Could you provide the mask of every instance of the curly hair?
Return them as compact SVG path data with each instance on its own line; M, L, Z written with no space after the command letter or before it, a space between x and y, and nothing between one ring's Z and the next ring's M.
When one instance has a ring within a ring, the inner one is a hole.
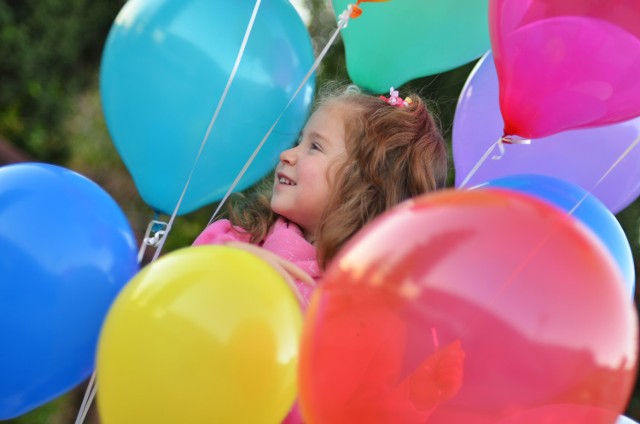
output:
M318 262L324 269L347 241L365 225L386 210L407 199L445 187L448 168L448 157L445 143L438 124L429 110L425 101L418 94L411 94L412 103L402 108L394 107L374 96L362 93L354 86L332 86L324 86L315 109L339 107L344 118L346 158L334 167L335 175L332 181L333 191L324 209L316 238ZM264 239L277 217L271 210L269 202L274 178L268 178L248 196L236 196L229 212L230 221L251 235L251 243L258 243Z

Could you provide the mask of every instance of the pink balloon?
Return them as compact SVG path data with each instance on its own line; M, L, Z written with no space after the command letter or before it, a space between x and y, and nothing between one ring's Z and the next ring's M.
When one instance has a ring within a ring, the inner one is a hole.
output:
M640 3L636 0L622 0L613 5L603 0L590 1L576 0L495 0L490 2L490 34L500 85L500 106L504 122L504 134L532 138L539 138L570 129L595 127L627 120L640 115L640 24Z
M528 145L505 145L505 155L499 160L485 160L475 173L471 172L484 154L501 136L503 122L501 118L499 104L499 83L492 54L488 52L477 64L462 90L456 110L453 124L452 147L456 173L456 187L460 186L471 173L465 187L471 187L495 179L517 174L540 174L565 180L588 190L601 201L614 213L621 211L634 201L640 194L640 146L635 146L626 155L596 187L599 180L640 135L640 117L607 126L566 131L536 140Z
M605 423L609 423L613 424L618 417L618 415L611 411L587 405L558 403L549 405L538 406L515 414L493 424L556 424L579 423L583 424L594 423L600 424Z

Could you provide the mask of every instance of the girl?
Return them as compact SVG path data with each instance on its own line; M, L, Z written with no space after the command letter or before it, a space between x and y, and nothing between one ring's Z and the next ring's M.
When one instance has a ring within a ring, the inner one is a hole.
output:
M219 220L210 225L199 235L194 244L232 244L258 254L272 263L289 280L303 308L307 306L315 283L342 246L361 228L384 211L406 199L445 187L448 165L445 142L424 101L417 95L402 100L392 88L389 97L365 95L351 85L345 89L325 89L296 146L281 153L272 183L258 190L248 197L236 197L230 211L230 220ZM283 423L291 424L303 422L295 405ZM396 401L390 408L395 416L404 406ZM415 418L422 421L424 414L415 412ZM456 372L459 361L450 367Z
M295 147L282 152L272 183L258 190L250 197L236 197L230 211L230 220L220 220L207 227L195 240L194 245L230 243L260 254L294 280L302 306L307 306L315 282L319 280L323 270L349 238L382 212L406 199L444 187L446 182L448 163L446 147L438 126L423 100L417 94L403 100L392 87L389 97L365 95L352 85L345 88L325 88Z

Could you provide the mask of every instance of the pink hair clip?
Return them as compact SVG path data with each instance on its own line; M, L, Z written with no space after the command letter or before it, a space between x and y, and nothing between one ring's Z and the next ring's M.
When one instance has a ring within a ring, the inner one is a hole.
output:
M379 96L380 99L384 101L390 105L401 108L407 106L412 103L412 98L408 97L403 100L403 99L399 97L399 91L395 90L393 86L390 89L390 97L388 98L384 96Z

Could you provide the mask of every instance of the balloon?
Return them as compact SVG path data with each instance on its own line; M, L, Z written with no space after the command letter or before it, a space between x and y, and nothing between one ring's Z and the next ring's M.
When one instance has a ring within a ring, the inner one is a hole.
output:
M633 298L635 286L635 271L631 248L623 230L616 218L600 201L578 186L569 182L557 178L540 175L524 174L499 178L480 185L475 188L503 188L515 190L549 202L567 212L584 224L602 241L618 265L623 277L627 293Z
M489 23L491 43L500 82L500 106L504 120L504 134L532 138L545 137L565 130L600 126L628 120L640 115L640 51L640 3L635 0L619 0L613 8L607 1L568 0L560 2L553 0L490 0L489 5Z
M444 191L403 203L375 220L352 239L330 265L309 306L305 320L300 354L299 399L306 424L333 422L467 424L494 423L534 408L562 404L584 405L586 413L564 423L600 424L603 410L613 418L622 412L633 387L637 365L637 315L623 287L622 275L602 244L581 223L544 201L510 190L487 188L482 190Z
M503 420L498 421L494 424L540 424L538 423L551 424L580 423L602 423L613 424L618 415L610 411L606 410L584 405L559 403L559 404L546 405L519 412Z
M602 127L564 132L537 140L529 145L505 145L505 153L500 160L486 160L470 178L467 187L512 174L539 174L559 178L580 186L589 191L615 213L632 203L640 194L640 148L633 148L596 187L595 185L640 134L640 117L629 121ZM477 64L462 91L455 113L453 125L452 147L456 173L456 186L460 187L487 150L500 137L502 124L498 102L498 80L491 54L487 53Z
M236 75L194 170L194 166L200 147L231 73L255 4L251 1L201 0L129 0L123 7L112 26L103 53L100 75L100 91L107 125L115 145L144 201L157 211L169 214L173 212L192 170L193 174L178 213L183 214L222 198L254 150L282 112L313 63L313 52L308 31L288 0L261 2ZM280 153L296 139L307 115L315 85L312 77L302 88L237 186L239 191L249 187L272 169Z
M111 303L121 288L138 270L136 240L124 215L114 200L96 184L75 172L53 165L34 163L23 163L0 167L0 347L0 420L19 416L61 395L87 378L92 372L100 327Z
M345 48L347 70L352 81L363 88L379 93L387 93L391 86L399 87L406 82L419 77L435 74L458 67L478 57L489 48L488 11L488 0L443 0L427 2L423 0L391 0L383 3L361 5L363 13L358 19L352 19L342 31ZM336 16L341 15L351 1L347 0L334 0L332 3Z
M223 246L208 245L179 249L146 266L122 292L110 311L100 338L98 353L98 396L101 419L105 424L140 423L276 423L282 420L293 403L296 392L296 373L302 316L296 299L279 273L261 259L245 251Z

